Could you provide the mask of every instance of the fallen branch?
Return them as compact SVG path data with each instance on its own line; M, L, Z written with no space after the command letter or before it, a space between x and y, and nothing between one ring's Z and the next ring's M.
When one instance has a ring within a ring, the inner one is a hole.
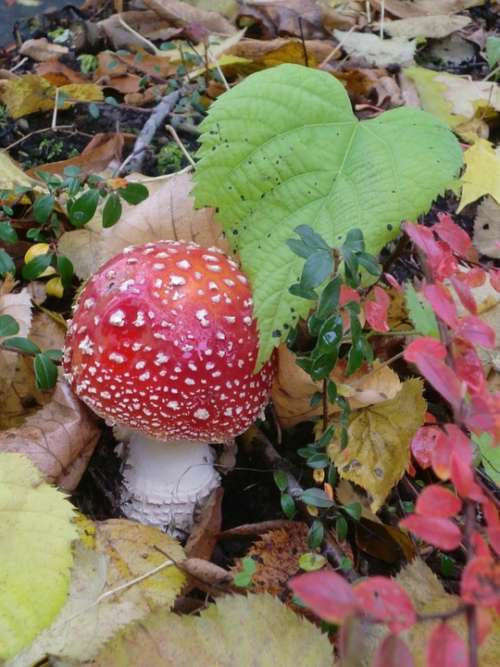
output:
M163 97L146 122L137 138L132 152L120 166L116 175L133 172L140 172L145 158L147 148L150 144L158 128L174 108L181 95L181 91L175 91Z

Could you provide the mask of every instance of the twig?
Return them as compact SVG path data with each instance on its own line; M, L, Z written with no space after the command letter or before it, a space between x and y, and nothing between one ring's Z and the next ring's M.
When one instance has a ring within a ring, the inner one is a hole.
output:
M24 57L22 60L9 70L10 74L14 72L28 61L28 57Z
M368 26L371 22L371 11L370 0L366 0L365 4L367 20L367 21Z
M500 65L499 63L485 78L484 76L483 81L487 81L494 76L499 72L500 72Z
M196 163L191 156L183 144L178 135L175 129L172 125L168 124L164 127L172 136L174 140L181 150L186 158L193 168L196 168Z
M346 33L336 46L332 50L324 59L319 65L318 68L321 69L340 51L343 45L348 37L354 30L356 26L352 26Z
M380 39L383 39L384 20L385 18L385 0L381 0L380 15L380 31L379 33Z
M59 88L56 88L54 102L54 107L52 116L51 129L54 132L57 128L57 114L58 108L59 92Z
M145 151L150 144L158 128L175 106L181 95L180 89L164 96L144 125L136 140L132 153L128 157L120 166L117 173L118 175L124 173L127 166L127 173L134 171L140 171L145 157Z
M20 138L1 150L7 152L20 143L35 135L47 132L52 131L53 127L48 127L36 130L35 130ZM94 136L74 130L74 125L61 125L56 128L56 132L62 131L66 131L73 130L79 133L90 137Z
M215 67L221 79L223 84L227 91L229 91L230 87L228 82L223 72L217 59L212 53L209 47L208 46L207 51L208 55L210 60L211 60Z
M152 50L154 55L161 55L162 52L149 40L143 36L126 23L123 18L121 13L117 14L120 23L123 27L138 39L144 43Z

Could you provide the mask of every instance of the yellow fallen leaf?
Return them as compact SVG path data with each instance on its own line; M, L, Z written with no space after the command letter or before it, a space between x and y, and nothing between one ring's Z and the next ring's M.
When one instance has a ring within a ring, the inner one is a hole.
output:
M3 149L0 153L0 190L11 190L18 186L33 187L35 181L26 175L14 161L9 156Z
M65 85L57 88L46 79L34 74L27 74L15 79L1 81L0 99L5 105L10 116L16 119L34 113L53 109L57 91L60 98L60 107L66 109L72 106L73 101L99 101L103 99L102 89L98 85L91 83Z
M417 89L423 109L435 115L446 123L465 140L471 143L479 138L487 137L489 133L489 128L486 121L495 118L500 110L500 87L493 81L473 81L463 77L419 67L410 67L405 70L405 75L412 80Z
M457 213L461 211L465 206L485 195L491 195L500 205L500 153L496 151L491 143L483 139L480 139L464 152L465 172L461 178L462 194Z
M50 248L49 244L45 243L38 243L31 246L30 247L25 254L24 259L25 264L27 264L35 258L39 256L47 254L49 252ZM56 272L53 266L49 266L41 273L39 277L46 277L52 275Z
M52 278L47 282L45 287L47 295L52 296L56 298L62 298L64 293L64 289L61 278L58 276Z
M352 481L366 490L373 497L370 506L373 512L378 511L394 486L402 477L407 467L410 456L410 442L416 431L423 424L426 407L426 402L423 397L423 383L421 379L410 379L403 383L400 391L393 399L363 408L351 415L348 431L349 439L347 447L342 451L338 441L332 441L328 447L328 454L337 467L340 477Z

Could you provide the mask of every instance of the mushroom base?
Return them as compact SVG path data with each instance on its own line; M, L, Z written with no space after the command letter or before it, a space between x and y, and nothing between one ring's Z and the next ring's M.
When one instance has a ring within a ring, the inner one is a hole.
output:
M177 537L183 537L191 531L196 511L201 507L212 491L220 485L220 477L213 467L214 455L208 444L186 440L168 441L160 441L132 431L129 435L123 473L125 489L122 495L122 511L127 518L158 527Z

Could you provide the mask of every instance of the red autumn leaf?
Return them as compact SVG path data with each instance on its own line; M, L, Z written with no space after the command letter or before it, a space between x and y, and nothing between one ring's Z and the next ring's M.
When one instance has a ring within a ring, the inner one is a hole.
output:
M447 243L454 252L462 256L466 256L472 244L472 242L468 234L454 222L450 215L446 213L438 213L438 218L439 222L432 227L432 231L436 233L443 241Z
M484 557L474 557L466 566L462 574L461 585L461 596L464 601L471 604L487 607L497 607L500 611L500 562L496 561L492 558Z
M389 331L389 326L387 320L388 311L390 304L390 298L384 290L376 285L372 293L375 297L376 300L366 301L364 305L364 310L366 318L371 327L376 331L383 332Z
M404 291L402 286L396 279L393 275L388 273L384 273L383 275L387 283L397 291L395 292L403 293L403 290Z
M490 545L497 555L500 556L500 520L499 513L492 501L485 497L483 501L483 510L487 525L487 533Z
M447 518L422 516L413 514L400 521L399 526L405 528L427 542L438 548L447 551L455 550L461 543L461 533L457 525Z
M427 645L427 667L467 667L468 661L467 648L464 641L458 634L458 633L445 623L441 623L433 630Z
M417 500L415 510L417 514L424 516L432 516L448 518L456 515L461 510L462 504L461 500L450 491L437 484L433 484L426 487L420 494Z
M475 482L471 464L471 461L464 460L459 452L454 451L451 456L450 463L450 477L459 495L463 498L468 498L480 502L484 497L480 488Z
M450 328L454 328L457 324L457 312L456 307L450 292L444 285L439 283L435 284L428 284L423 287L423 294L441 320L447 324Z
M486 272L480 267L476 266L476 267L471 268L465 272L457 272L456 277L460 280L465 282L468 286L472 288L481 286L485 282L486 278Z
M414 667L415 663L410 651L405 642L397 635L389 633L379 645L371 667Z
M472 344L480 346L484 348L491 349L495 348L495 343L496 337L494 329L491 327L478 317L474 316L468 316L459 320L457 328L455 332L455 336L463 339Z
M416 613L412 602L405 590L395 582L388 578L380 576L373 576L356 585L353 590L363 613L373 618L386 623L392 632L399 632L412 626L416 621Z
M419 337L412 342L404 351L404 357L406 361L413 362L424 377L452 406L458 407L461 401L463 392L461 383L453 370L442 361L446 355L446 350L443 344L433 338L427 337Z
M288 584L291 590L315 613L321 618L329 622L340 622L350 615L358 611L358 603L351 586L339 575L330 571L317 571L294 577Z
M465 382L470 392L477 394L485 391L487 386L486 378L484 372L482 363L474 347L469 343L463 340L455 338L453 342L453 353L454 369L459 379Z
M422 469L426 469L430 467L432 462L432 454L435 450L437 438L439 438L441 434L439 427L433 426L423 426L416 433L411 443L411 450L414 457Z
M490 394L484 392L480 395L472 395L469 402L464 406L463 415L464 422L471 431L478 432L487 432L492 434L494 441L500 440L500 393Z
M500 292L500 269L491 269L489 273L491 285L493 286L496 291Z
M340 289L339 302L339 306L341 307L352 301L359 303L361 298L358 292L352 288L346 285L342 284Z
M454 276L450 276L450 281L455 291L463 306L473 315L477 315L477 304L470 288L466 282L461 280Z
M469 438L454 424L445 424L436 439L434 448L431 454L432 467L436 475L443 481L449 479L450 475L451 458L453 453L457 452L462 459L470 464L472 460L472 450Z

